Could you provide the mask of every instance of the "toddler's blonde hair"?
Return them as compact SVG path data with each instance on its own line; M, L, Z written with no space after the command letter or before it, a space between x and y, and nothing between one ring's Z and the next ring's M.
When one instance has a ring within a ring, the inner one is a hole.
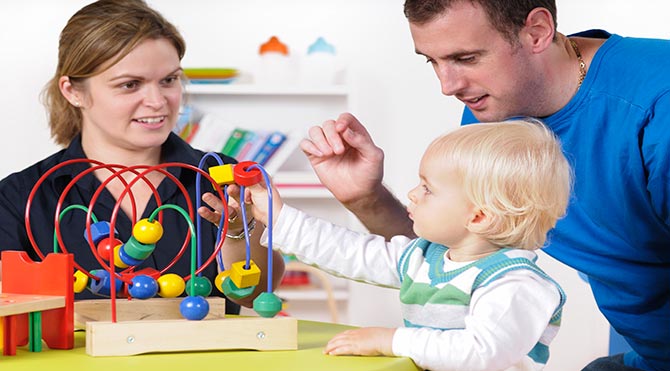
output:
M471 231L480 235L498 246L537 250L545 244L548 232L565 213L568 205L572 186L572 170L555 135L543 124L537 120L527 119L503 122L474 124L461 127L434 140L427 149L426 155L443 161L459 178L470 201L489 218L489 222L469 227Z

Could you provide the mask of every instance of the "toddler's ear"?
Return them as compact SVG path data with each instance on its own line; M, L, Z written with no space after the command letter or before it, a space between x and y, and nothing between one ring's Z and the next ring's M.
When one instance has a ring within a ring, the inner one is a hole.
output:
M483 230L487 229L492 222L492 216L484 209L475 209L472 214L467 223L466 228L472 232L480 232Z

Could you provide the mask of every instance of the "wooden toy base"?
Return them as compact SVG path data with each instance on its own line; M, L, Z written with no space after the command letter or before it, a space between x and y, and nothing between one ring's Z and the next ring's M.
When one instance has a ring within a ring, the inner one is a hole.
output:
M86 353L92 356L124 356L155 352L170 352L237 349L268 350L297 350L297 320L293 318L253 318L232 318L216 320L189 321L184 319L180 320L109 322L88 322L86 326Z
M117 322L147 320L174 320L183 318L179 310L179 306L183 298L154 298L146 300L137 300L117 299L116 304L117 318ZM81 300L74 303L74 313L75 328L81 329L85 329L87 322L111 321L110 299L96 299L94 300ZM207 297L210 309L208 314L204 319L223 319L225 316L225 299L216 297Z
M182 298L158 299L128 301L123 299L117 301L117 323L109 322L110 300L89 300L75 303L75 316L80 326L85 322L86 334L86 353L92 356L124 356L158 352L172 352L243 349L258 350L297 350L297 320L293 318L222 318L226 302L222 298L208 298L210 305L210 315L201 321L191 321L182 319L178 308Z

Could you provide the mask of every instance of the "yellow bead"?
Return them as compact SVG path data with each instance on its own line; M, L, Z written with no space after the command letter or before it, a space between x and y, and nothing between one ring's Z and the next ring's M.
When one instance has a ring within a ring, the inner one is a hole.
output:
M89 278L86 274L79 270L77 270L74 274L74 292L77 293L81 293L87 286L89 279Z
M234 173L232 164L226 164L224 165L214 166L209 168L209 174L219 185L232 184L234 183Z
M119 251L123 245L117 245L114 249L114 265L118 268L124 269L129 267L129 265L125 264L121 259L119 255Z
M141 243L147 245L151 245L156 243L162 237L163 233L163 228L159 222L155 219L152 223L147 219L142 219L134 225L132 233L136 240Z
M184 279L180 276L173 273L160 276L157 281L159 286L158 295L165 298L172 298L177 297L183 293L185 289L185 283Z
M260 270L258 266L251 260L249 269L245 269L246 261L241 261L232 264L230 270L230 278L235 284L238 288L244 288L258 285L260 278Z
M219 291L223 293L223 289L222 286L224 279L230 275L230 270L226 270L221 272L215 277L214 285Z

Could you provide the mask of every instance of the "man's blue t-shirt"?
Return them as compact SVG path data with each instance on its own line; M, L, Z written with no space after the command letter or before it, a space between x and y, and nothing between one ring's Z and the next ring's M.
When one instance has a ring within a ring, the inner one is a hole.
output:
M566 217L558 222L550 237L550 245L544 249L547 253L587 275L599 308L612 325L627 341L634 351L624 356L627 365L645 370L670 370L670 67L670 40L627 38L593 30L574 36L607 38L594 57L581 88L564 108L543 120L558 136L575 173L574 193ZM462 124L477 122L476 118L467 108L463 116Z

